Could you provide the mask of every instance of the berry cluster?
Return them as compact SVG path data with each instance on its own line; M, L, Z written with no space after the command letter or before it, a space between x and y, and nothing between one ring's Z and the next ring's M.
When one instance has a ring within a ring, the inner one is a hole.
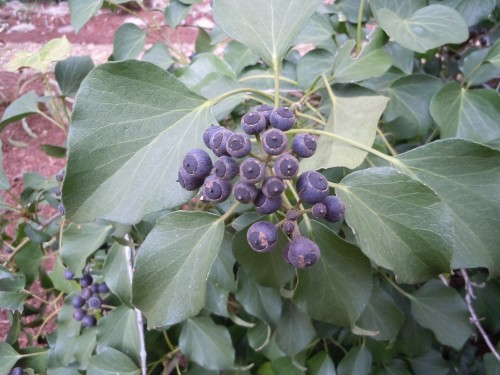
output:
M82 277L79 282L82 288L81 293L73 298L71 302L74 308L73 318L77 321L81 321L84 327L90 327L95 326L97 322L96 315L102 308L103 299L102 296L108 293L109 289L106 283L94 283L93 277L89 273L85 273ZM73 272L69 269L66 269L64 273L65 280L73 280L75 276Z
M287 209L286 218L276 225L266 221L257 222L248 229L247 240L252 249L259 252L269 252L277 246L279 226L292 240L285 247L283 254L286 261L298 268L305 268L313 265L320 257L319 247L308 238L300 235L296 219L306 212L331 222L341 221L343 217L344 206L338 197L329 194L328 180L320 173L315 171L307 171L297 177L299 169L299 158L311 157L315 153L317 146L316 139L309 133L300 133L294 137L288 150L289 139L285 133L295 125L296 119L293 111L286 107L274 108L265 104L242 116L241 123L242 132L234 132L222 126L213 125L206 130L203 136L204 144L219 158L213 163L208 153L200 149L192 149L185 156L178 173L178 181L183 188L190 191L200 190L200 199L205 202L223 203L233 193L234 198L241 203L252 203L256 211L261 214L272 214L283 208ZM295 187L300 199L296 206L305 203L313 205L311 209L301 211L291 207L285 195L288 180L295 180ZM260 152L252 153L252 141L250 136L254 136L256 141L260 146ZM240 178L233 186L232 179Z

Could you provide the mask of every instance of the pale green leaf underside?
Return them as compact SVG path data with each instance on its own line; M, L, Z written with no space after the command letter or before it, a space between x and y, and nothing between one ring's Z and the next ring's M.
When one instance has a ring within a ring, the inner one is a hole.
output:
M140 371L131 359L123 353L113 348L106 347L98 354L90 358L89 364L87 370L87 375L113 375L117 374L124 375L139 375Z
M271 67L279 63L306 22L321 2L320 0L215 0L213 13L215 20L219 27L231 37L248 46L263 59L265 63Z
M92 16L94 16L101 7L103 3L103 0L88 0L84 1L78 0L69 0L69 5L71 16L71 23L76 32L78 32Z
M11 123L19 120L31 114L37 113L39 111L37 101L38 96L37 96L36 92L32 90L22 96L18 98L7 107L4 112L0 121L0 131L7 125Z
M205 306L206 291L206 281L212 264L217 256L222 240L224 229L224 224L217 216L204 212L196 212L178 211L163 216L141 246L137 257L133 279L133 303L145 314L150 328L158 328L175 324L195 315Z
M117 29L114 35L113 48L113 58L115 61L136 58L140 53L144 47L147 33L136 25L131 23L125 23Z
M486 60L496 67L500 69L500 40L499 40L494 43L486 57Z
M5 173L3 166L2 143L0 139L0 190L4 190L10 188L10 183L8 178Z
M67 172L63 187L63 197L67 217L73 221L82 222L92 221L99 217L123 223L137 223L148 213L176 206L186 201L191 195L176 182L178 169L185 154L189 149L203 147L202 135L206 127L215 122L209 105L205 99L190 91L172 75L150 63L130 60L122 62L104 64L93 70L82 83L75 105L69 136L69 152Z

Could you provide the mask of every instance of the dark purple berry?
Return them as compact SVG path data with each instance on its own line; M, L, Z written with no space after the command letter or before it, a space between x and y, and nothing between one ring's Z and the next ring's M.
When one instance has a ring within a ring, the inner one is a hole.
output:
M324 217L327 221L332 222L337 222L342 220L344 216L345 206L341 199L335 195L331 195L326 197L323 202L326 208L326 214Z
M317 147L317 143L315 138L311 135L306 133L302 133L295 136L292 142L292 149L294 153L303 158L307 158L312 156L315 152Z
M226 129L222 129L224 130L219 131L212 135L210 139L210 148L214 153L215 155L219 157L224 155L228 155L227 148L226 149L227 145L228 138L234 133L231 131Z
M54 194L58 197L60 197L62 193L60 188L58 186L55 190Z
M251 149L251 143L250 139L247 134L241 133L233 133L228 139L226 147L228 154L236 158L241 158L246 156L250 153Z
M268 252L272 250L277 244L278 240L278 232L276 228L272 223L265 221L260 221L255 223L250 226L247 232L247 239L248 243L252 249L258 252Z
M207 148L210 148L210 138L216 133L224 129L226 129L225 128L219 125L215 125L213 124L207 129L206 129L203 135L203 140Z
M238 165L234 159L228 156L220 156L216 161L214 165L214 172L216 176L224 180L229 181L239 174L239 169Z
M96 320L95 316L91 315L85 315L82 320L82 325L85 327L91 327L95 326L97 321Z
M103 283L98 284L98 292L101 293L108 293L109 291L109 289L106 283L103 282Z
M86 314L86 310L85 310L81 308L78 308L74 310L73 314L73 318L77 321L82 321L82 320Z
M85 300L88 300L93 294L91 287L88 287L83 289L82 288L81 295Z
M273 213L277 211L281 208L282 204L282 200L281 196L274 198L270 198L263 194L262 191L259 191L253 203L256 211L261 214L269 214Z
M204 185L203 190L203 197L209 201L217 203L225 201L229 196L232 190L231 183L220 178L212 175L207 178Z
M310 267L316 263L320 256L320 250L317 244L312 241L306 237L302 236L297 236L292 239L288 253L288 259L293 266L301 269Z
M70 269L66 269L64 272L64 278L67 280L73 280L75 276L74 274Z
M78 308L80 308L84 306L86 302L86 300L80 295L78 295L74 297L73 298L71 302L72 302L73 307Z
M294 115L292 111L287 107L278 107L271 112L270 118L270 122L271 126L277 129L284 131L290 130L294 125L296 120Z
M317 203L313 205L312 210L312 215L317 218L323 218L327 214L327 210L326 206L322 203Z
M282 179L279 178L275 176L269 176L264 179L261 189L264 195L271 198L275 198L281 195L285 189L285 184Z
M250 112L243 116L241 120L241 126L244 132L248 134L253 135L260 133L266 128L266 120L264 116L261 112Z
M283 258L286 263L290 264L290 261L288 257L290 246L291 242L287 242L287 243L284 247L282 251L282 256Z
M288 220L284 222L282 226L283 231L288 235L294 234L293 233L294 231L296 226L296 222L294 221Z
M247 183L242 181L238 181L240 182L236 183L233 189L233 194L236 200L240 202L245 204L253 202L257 195L258 190L254 184Z
M199 178L203 178L207 177L210 173L213 167L211 158L206 151L199 149L190 149L186 155L183 160L183 167L186 172L194 177Z
M191 191L197 190L203 185L204 179L202 178L198 178L191 175L186 172L183 167L181 167L178 172L178 178L177 182L186 190Z
M320 173L315 171L309 171L301 174L298 179L296 185L297 190L300 198L303 202L312 204L316 203L321 202L327 197L329 190L327 179Z
M261 104L263 105L259 105L256 109L256 111L262 113L265 118L267 123L269 124L270 122L270 115L274 108L272 106L265 104Z
M293 156L288 154L280 155L276 160L273 168L276 176L283 179L291 179L297 175L299 168L299 163L297 159Z
M65 171L62 171L58 173L55 176L55 177L58 182L62 182L64 178L65 174Z
M23 369L20 367L16 367L14 368L13 368L9 374L12 375L23 375Z
M299 215L298 211L294 209L291 209L287 211L286 219L292 221L298 220L297 219Z
M97 295L93 295L88 301L88 304L89 308L96 309L100 308L102 303L102 299L101 297Z
M98 285L96 284L92 284L90 287L91 292L94 293L98 293Z
M240 168L240 175L241 179L245 182L254 184L259 182L263 180L265 172L265 167L264 163L254 158L247 158L241 163Z
M65 208L63 204L61 202L58 206L58 210L61 215L64 215L65 213Z
M85 288L91 286L93 282L93 280L92 276L88 273L85 273L80 280L80 283L81 287Z
M283 153L287 147L288 143L287 136L281 130L277 129L269 129L263 134L261 139L262 141L262 145L263 149L267 154L275 156Z

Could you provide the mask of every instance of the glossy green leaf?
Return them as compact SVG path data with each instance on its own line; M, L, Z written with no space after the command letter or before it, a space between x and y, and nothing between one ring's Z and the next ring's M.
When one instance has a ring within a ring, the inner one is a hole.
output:
M408 359L411 367L415 375L426 375L430 374L437 375L447 375L449 372L449 366L438 351L434 349L431 349L423 355L418 357Z
M487 82L500 76L500 68L495 66L487 61L487 58L491 51L491 49L487 48L485 49L480 49L472 52L464 58L463 67L464 80L468 83L468 86L478 85Z
M350 23L357 23L358 19L359 9L361 5L361 0L342 0L338 2L339 8L346 18ZM364 2L364 7L362 13L362 21L366 21L368 16L369 6L367 2Z
M90 223L80 224L70 223L64 230L62 234L61 248L60 252L61 258L66 265L70 268L77 277L81 277L83 268L85 267L87 257L94 253L105 241L108 235L112 229L112 225L103 223Z
M149 62L153 63L163 69L168 69L174 62L166 45L160 42L157 42L149 49L144 53L143 60Z
M0 265L0 291L11 292L16 292L25 287L26 283L25 276L21 273L14 273L5 267Z
M55 76L62 94L64 96L75 96L79 88L81 83L90 71L94 68L94 64L90 56L74 56L62 61L57 62L55 69Z
M187 15L190 9L190 5L185 4L178 0L172 0L165 9L164 14L167 25L175 29Z
M426 6L426 0L370 0L370 6L372 11L376 18L378 15L378 11L384 8L388 9L395 13L401 17L406 18L411 16L415 12L421 8Z
M393 42L390 42L385 45L386 52L387 51L391 57L393 67L397 68L409 76L413 72L416 60L415 59L415 53L406 48L403 47L398 44Z
M273 372L269 375L302 375L306 373L297 367L292 361L292 359L288 357L280 357L273 360L271 364L272 366L272 370Z
M100 353L108 347L115 349L125 354L129 357L134 360L136 364L140 364L140 339L137 320L137 316L135 311L125 306L121 306L111 311L107 315L100 319L97 328L97 353Z
M229 316L228 306L229 292L216 285L209 279L206 284L207 286L207 290L205 306L206 309L216 315L226 317L228 318Z
M224 222L219 220L219 217L205 212L198 212L178 211L163 216L140 247L136 261L133 279L133 303L145 314L150 328L163 327L177 323L197 314L205 305L206 291L205 283L212 265L218 253L224 233Z
M232 345L231 338L227 329L221 325L217 325L208 317L195 317L187 320L184 324L179 339L179 346L182 352L190 359L207 369L212 370L220 370L232 368L235 357L235 351Z
M486 19L487 19L494 9L496 4L495 0L441 0L439 4L451 7L455 9L460 13L467 23L468 26L473 26Z
M432 116L441 129L441 137L446 138L455 137L468 139L500 149L500 128L498 125L498 119L500 116L500 94L493 90L488 89L468 90L464 89L458 83L452 82L445 85L432 99L430 107L430 111Z
M267 65L272 67L277 65L286 54L293 41L309 18L321 2L320 0L257 0L253 1L241 0L215 0L213 12L216 23L230 36L249 47L262 58Z
M285 300L283 306L280 318L274 334L276 335L276 341L278 345L288 356L292 357L307 347L307 345L315 338L315 331L309 316L298 308L291 300Z
M5 173L3 166L3 157L2 146L2 142L0 139L0 190L5 190L10 188L10 183L8 178L6 174ZM0 128L1 130L1 125Z
M346 220L353 229L357 240L363 252L378 265L394 271L399 281L405 283L414 283L424 281L441 273L449 272L454 237L451 212L431 189L391 168L381 167L367 169L352 173L342 180L342 188L336 191L346 205Z
M432 189L453 210L453 219L455 238L452 268L465 268L484 267L489 268L491 276L500 275L500 255L498 251L500 219L500 192L498 188L500 184L500 151L465 140L450 139L442 141L438 141L403 154L397 158L404 164L399 169L417 179Z
M214 262L211 267L209 275L209 280L213 282L215 286L219 287L229 292L236 292L236 284L234 270L235 259L232 253L232 234L226 232L223 239L220 249Z
M420 9L409 15L401 16L389 9L385 8L379 9L376 13L376 17L379 24L388 35L404 47L414 51L423 53L430 49L435 48L448 43L461 43L468 39L468 27L461 15L452 8L441 5L431 5Z
M65 159L67 154L67 148L65 147L57 146L49 144L40 144L40 149L47 155L52 157Z
M370 299L372 288L371 269L369 260L361 253L357 247L343 240L323 224L313 221L311 230L308 235L321 248L321 256L318 262L312 268L298 271L298 284L293 297L296 304L313 318L322 321L344 326L352 326L356 322ZM307 230L304 226L300 230Z
M32 114L38 113L37 94L33 91L29 91L29 92L18 98L9 105L5 110L2 116L0 123L0 131L7 125L14 122L26 117Z
M331 67L333 56L331 52L320 49L314 49L303 56L297 63L297 77L300 87L307 90L317 79L317 78L323 74L327 76L331 75Z
M372 356L369 350L364 345L357 347L353 347L343 358L338 365L337 370L337 375L368 375L371 371L372 360Z
M103 267L104 279L110 290L117 296L118 296L123 303L131 307L132 295L132 278L128 271L128 262L126 252L129 251L125 246L122 246L115 242L110 248Z
M25 275L26 279L26 284L31 285L37 278L39 274L39 270L41 265L44 258L44 254L39 245L30 241L26 246L25 246L14 256L14 260L18 269Z
M500 40L497 40L491 48L487 56L486 55L486 60L496 67L496 68L500 68Z
M192 195L176 183L178 167L184 154L191 148L203 147L202 134L206 127L215 121L211 114L210 107L203 98L190 91L173 76L153 64L131 60L123 62L104 64L93 70L83 82L75 104L69 136L69 151L67 171L63 186L63 198L67 218L79 222L88 222L100 217L123 223L138 223L145 214L181 204Z
M243 69L248 66L256 64L260 59L258 55L253 52L250 48L243 44L233 40L227 44L224 50L224 59L231 67L235 74L240 74Z
M446 286L439 281L435 280L431 280L418 290L412 294L411 303L411 313L419 324L433 331L438 341L445 345L447 345L459 350L472 333L472 330L467 308L465 302L456 290Z
M392 121L399 117L405 118L413 123L418 124L421 135L429 128L432 123L432 118L429 109L431 99L434 95L442 86L441 81L434 76L419 74L408 75L393 81L387 91L390 97L389 103L384 113L384 121Z
M338 135L366 146L371 146L375 139L378 122L385 109L389 98L382 96L362 96L347 97L335 96L331 112L324 130ZM360 165L366 157L367 152L351 145L328 136L321 136L318 141L318 150L323 150L316 153L311 157L301 161L301 170L312 170L342 166L352 169Z
M22 312L23 310L24 303L28 295L18 292L10 291L12 292L4 291L0 291L0 309L10 310L13 311L17 310Z
M48 275L56 289L65 293L70 293L76 291L80 289L79 285L74 281L65 280L64 273L65 268L62 264L60 257L59 259L58 257L53 268L48 274Z
M0 342L0 358L2 359L0 362L0 374L7 375L11 369L21 357L10 345L4 342Z
M140 374L140 370L128 356L119 351L112 348L104 348L100 353L92 357L91 357L87 371L87 375L113 375L117 374L124 375L136 375Z
M336 372L334 364L332 360L329 356L327 352L322 351L318 353L308 360L307 364L308 370L308 374L313 375L336 375Z
M334 30L327 14L323 14L317 11L312 14L305 24L303 28L299 33L296 38L293 42L294 45L307 44L315 44L318 48L321 43L332 39L332 35L334 32Z
M136 58L142 51L145 45L147 33L136 25L131 23L125 23L115 31L113 45L113 59L116 61Z
M88 0L84 1L78 0L69 0L69 7L71 15L71 23L76 33L93 17L102 6L104 0Z

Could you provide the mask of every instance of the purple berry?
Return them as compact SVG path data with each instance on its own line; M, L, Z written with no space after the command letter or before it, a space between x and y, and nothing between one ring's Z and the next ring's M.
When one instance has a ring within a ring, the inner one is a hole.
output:
M294 153L303 158L307 158L312 156L315 152L317 147L317 143L315 138L311 135L306 133L302 133L295 136L292 142L292 149Z
M109 291L109 289L106 283L103 282L103 283L98 284L98 292L101 293L108 293Z
M295 236L291 242L287 257L290 262L294 267L302 269L310 267L315 264L318 260L320 256L320 250L317 244L312 241L306 237L302 236Z
M270 198L263 194L262 191L259 191L253 203L256 211L261 214L269 214L273 213L277 211L281 208L282 204L282 200L281 196L274 198Z
M85 315L82 320L82 325L85 327L91 327L95 326L97 321L96 320L95 316L91 315Z
M265 195L270 198L275 198L281 195L285 189L285 184L282 179L279 178L275 176L269 176L264 179L261 189L264 195Z
M290 130L294 125L296 120L294 115L292 111L287 107L278 107L271 112L270 118L270 122L271 126L277 129L284 131Z
M231 183L220 178L212 175L207 178L204 185L203 190L203 195L205 199L212 202L217 203L225 201L229 196L232 190Z
M262 113L268 124L270 123L270 115L274 108L272 106L265 104L261 104L263 105L259 105L256 109L256 111Z
M63 180L65 175L65 171L64 170L60 172L55 175L55 177L58 182L62 182Z
M277 245L278 239L278 232L276 228L272 223L265 221L260 221L255 223L250 226L247 232L247 239L248 243L252 249L258 252L268 252L272 250Z
M299 163L297 159L293 155L285 154L278 157L275 162L273 169L276 176L282 179L291 179L297 175L299 168Z
M75 276L74 274L70 269L66 269L64 272L64 278L67 280L73 280Z
M88 287L83 289L82 288L81 295L85 300L88 300L93 294L91 287Z
M287 212L286 219L292 221L298 220L297 219L299 215L298 211L294 209L289 209Z
M210 138L216 133L224 129L226 129L225 128L219 125L215 125L213 124L208 128L206 129L203 135L203 140L207 148L210 148Z
M301 174L298 179L296 185L297 190L300 198L303 202L312 204L317 203L323 201L327 197L329 190L327 179L320 173L315 171L309 171Z
M248 134L253 135L260 133L266 128L266 120L264 116L261 112L250 112L243 116L241 120L241 126L244 132Z
M60 197L62 193L60 188L58 186L55 190L54 194L58 197Z
M203 150L199 149L190 149L186 155L183 160L183 167L186 172L194 177L199 178L204 178L208 176L213 168L212 161L208 153Z
M14 368L13 368L9 374L10 375L23 375L23 369L20 367L16 367Z
M282 226L283 231L288 235L291 235L295 231L296 223L295 221L288 220L284 222Z
M327 210L326 206L322 203L317 203L313 205L312 210L312 215L317 218L323 218L327 214Z
M77 321L82 321L82 320L86 314L86 310L85 310L81 308L78 308L74 310L73 314L73 318Z
M245 204L253 202L257 195L258 190L254 184L250 184L242 181L238 181L240 182L236 183L233 189L233 194L236 200L240 202Z
M250 139L247 134L241 133L233 133L228 139L226 147L228 154L236 158L241 158L246 156L250 153L251 149L251 143Z
M262 146L265 152L270 155L276 156L282 154L286 149L288 144L288 140L286 134L282 131L278 129L268 129L262 136Z
M224 128L223 130L219 131L212 135L210 139L210 148L214 153L218 157L225 155L229 155L227 151L227 142L229 138L233 133L233 132Z
M58 206L58 210L61 215L64 215L65 213L65 208L63 204L61 202Z
M240 168L240 175L241 179L245 182L254 184L259 182L263 180L265 171L265 167L264 163L254 158L247 158L241 163Z
M74 308L80 308L84 306L86 302L86 300L80 295L74 296L71 302Z
M93 280L92 276L88 273L85 273L80 280L80 283L81 287L85 288L91 286L93 282Z
M178 172L178 178L177 180L183 189L190 191L198 190L203 184L204 180L203 178L198 178L191 175L186 172L183 167L181 167Z
M331 195L326 197L323 202L326 208L326 214L324 217L326 221L333 222L337 222L342 220L344 216L345 206L341 199L335 195Z
M98 293L98 285L96 284L92 284L90 287L91 292L95 294L96 293Z
M224 180L229 181L239 174L239 169L238 165L234 159L228 156L220 156L216 161L214 165L214 172L216 176Z
M96 309L100 308L102 303L102 299L101 297L97 295L93 295L88 301L88 304L89 308Z

